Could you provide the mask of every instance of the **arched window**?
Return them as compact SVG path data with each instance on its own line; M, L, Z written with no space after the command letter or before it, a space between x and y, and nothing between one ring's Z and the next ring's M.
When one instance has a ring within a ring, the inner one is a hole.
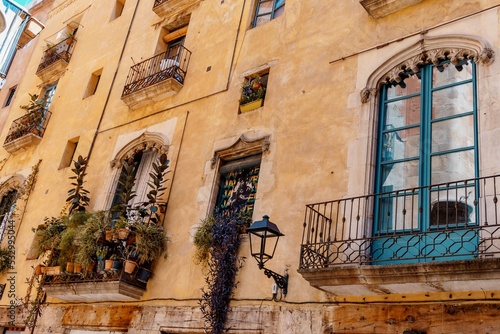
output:
M444 36L424 39L385 64L371 75L367 88L362 93L362 101L366 102L378 94L378 104L374 104L378 113L374 190L373 217L371 255L374 264L382 264L457 259L468 259L477 256L479 236L474 227L479 224L479 213L475 205L480 195L478 184L475 178L480 177L478 138L476 64L489 64L493 58L493 53L487 42L471 37Z
M18 195L18 191L15 189L11 189L5 193L2 197L0 201L0 243L3 239L6 231L12 216L14 210Z

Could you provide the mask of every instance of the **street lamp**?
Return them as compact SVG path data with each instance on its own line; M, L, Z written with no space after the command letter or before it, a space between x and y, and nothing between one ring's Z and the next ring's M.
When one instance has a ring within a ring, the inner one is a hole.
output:
M269 220L269 216L265 215L262 220L254 222L247 230L250 241L250 248L251 254L257 261L259 268L264 270L264 274L269 278L273 278L277 286L282 289L284 295L287 295L288 279L288 274L280 275L264 267L264 265L268 260L272 259L280 236L285 236L279 230L277 226ZM275 297L276 293L273 293L273 299L276 300Z

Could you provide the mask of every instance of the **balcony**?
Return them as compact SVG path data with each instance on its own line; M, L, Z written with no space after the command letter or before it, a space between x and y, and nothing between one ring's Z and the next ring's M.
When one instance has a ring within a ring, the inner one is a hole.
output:
M371 16L377 19L391 14L395 12L416 4L422 2L422 0L360 0L360 3Z
M198 7L202 0L154 0L153 10L158 16L167 18L167 26L169 25L179 27L183 26L189 23L190 16L192 12Z
M497 289L500 276L500 229L498 200L500 175L460 181L312 204L306 206L299 272L313 286L336 295L372 295L376 294L475 291Z
M75 38L69 37L53 46L50 47L45 51L37 70L36 75L44 82L53 82L57 80L64 72L71 58L76 42Z
M127 273L122 270L105 270L99 273L95 272L79 273L75 274L64 273L57 275L48 275L46 273L43 277L44 283L44 290L48 296L69 301L128 301L139 300L146 289L146 283L140 281L133 275Z
M10 154L24 147L32 145L37 145L42 139L51 114L47 109L41 109L23 116L13 121L6 138L3 146Z
M164 52L135 65L131 67L122 94L122 100L132 109L136 109L143 106L166 98L179 92L183 86L186 73L188 68L191 52L183 46L175 45Z

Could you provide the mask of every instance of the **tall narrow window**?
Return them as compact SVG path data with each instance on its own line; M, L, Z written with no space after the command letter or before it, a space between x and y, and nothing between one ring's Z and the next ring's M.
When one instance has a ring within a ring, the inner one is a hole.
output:
M259 25L267 22L282 15L284 12L285 0L258 0L253 26L255 27Z
M9 223L11 219L12 213L14 210L18 194L17 190L14 189L7 192L2 198L0 202L0 242L2 241L5 235L5 231L7 230Z
M79 137L73 139L68 141L60 163L59 169L65 168L71 166L78 143Z
M121 16L125 5L126 0L116 0L111 19L111 21L116 19Z
M252 216L256 195L260 169L261 154L245 158L224 162L220 168L220 179L216 205L216 211L235 210L245 215Z
M17 86L13 86L15 87L11 87L9 90L6 101L5 100L4 107L5 107L9 106L12 102L14 96L17 88Z
M102 72L102 69L99 69L99 70L92 73L85 93L84 98L94 95L96 93L100 80Z
M466 202L478 195L474 187L467 188L467 182L462 181L478 176L475 64L469 59L453 65L448 60L437 64L430 63L419 68L418 72L407 71L399 83L386 84L381 91L381 102L376 180L376 192L382 194L375 203L375 235L380 236L409 231L426 231L425 238L418 238L409 246L407 238L401 237L392 250L379 245L388 241L380 237L374 244L374 250L383 250L391 258L398 256L402 259L420 254L425 258L431 259L444 249L448 249L456 259L462 252L470 254L470 247L456 248L457 240L470 238L463 235L466 231L457 231L444 239L438 230L476 224L477 219ZM376 257L380 260L384 257L380 252Z

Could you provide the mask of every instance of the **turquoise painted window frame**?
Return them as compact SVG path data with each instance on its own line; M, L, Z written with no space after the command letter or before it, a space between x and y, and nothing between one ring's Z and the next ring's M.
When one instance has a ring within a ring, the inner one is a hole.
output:
M464 80L460 80L437 87L432 87L433 69L446 64L453 66L449 61L444 61L437 65L430 63L421 67L418 73L408 72L407 75L417 75L421 80L419 93L410 94L393 98L388 98L387 89L394 85L387 84L383 85L380 90L379 119L378 129L377 156L375 174L375 194L388 193L379 197L375 204L374 211L374 235L413 231L422 229L422 224L431 222L424 222L425 218L419 212L418 223L418 228L393 229L381 226L380 207L384 206L383 199L387 199L390 203L395 197L393 193L389 194L393 190L392 186L384 190L383 183L383 167L392 164L411 161L418 161L418 182L417 187L423 187L431 185L431 163L432 157L466 151L473 151L474 157L474 178L479 176L478 124L477 115L477 85L476 66L474 60L466 60L454 67L472 66L471 78ZM432 125L441 122L460 118L472 116L473 122L473 145L432 152ZM472 84L472 110L432 120L432 97L434 92L457 86L468 84ZM384 136L391 134L397 135L397 131L412 129L413 128L420 127L419 156L393 160L389 159L384 161L391 152L384 150ZM420 119L419 123L388 129L385 123L387 107L389 103L408 99L415 96L420 96ZM429 192L422 191L416 193L419 197L419 204L422 208L422 212L430 212L429 203ZM439 226L434 226L429 229L439 229ZM405 192L401 192L398 196L404 196Z
M264 23L258 23L259 18L271 15L270 16L269 20L265 22L270 21L277 17L276 14L279 13L280 9L284 8L286 0L257 0L257 4L255 12L255 14L252 26L252 28ZM268 3L272 3L272 7L271 12L267 12L259 14L260 10L262 4Z

